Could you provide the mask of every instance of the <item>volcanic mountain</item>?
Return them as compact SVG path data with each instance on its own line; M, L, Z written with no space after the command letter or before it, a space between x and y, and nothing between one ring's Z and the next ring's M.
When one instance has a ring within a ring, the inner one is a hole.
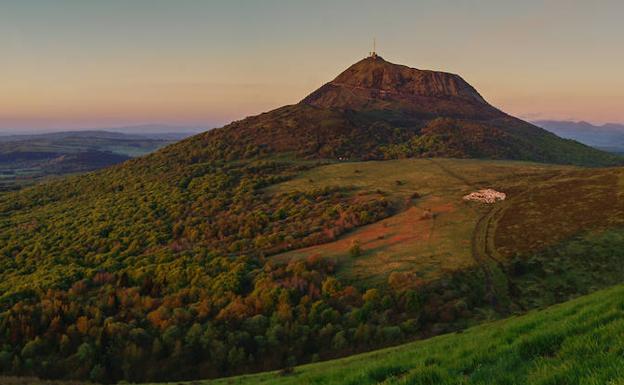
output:
M191 139L198 140L196 144L211 147L217 156L229 158L276 152L289 152L309 158L372 159L386 159L402 157L436 157L512 159L569 164L600 165L618 164L619 159L571 140L563 139L531 124L508 115L492 106L468 83L457 74L417 69L391 63L374 54L355 63L331 81L304 98L301 102L241 120Z

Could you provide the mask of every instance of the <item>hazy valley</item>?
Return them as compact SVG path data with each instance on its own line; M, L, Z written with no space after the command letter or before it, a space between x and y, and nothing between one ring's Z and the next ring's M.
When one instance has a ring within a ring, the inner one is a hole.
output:
M156 132L150 133L148 127L143 134L124 133L113 131L67 131L37 134L10 134L0 135L0 190L15 190L50 177L68 174L82 173L113 165L138 156L144 155L193 134L182 132L174 133L168 132ZM126 131L132 131L132 128L125 128Z

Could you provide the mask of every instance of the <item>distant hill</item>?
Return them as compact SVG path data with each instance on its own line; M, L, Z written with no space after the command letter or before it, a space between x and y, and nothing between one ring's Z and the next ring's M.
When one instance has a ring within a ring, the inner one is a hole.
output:
M93 137L123 139L136 139L141 138L173 140L179 140L205 130L195 128L160 125L140 125L138 126L116 127L100 129L70 130L64 131L40 132L19 131L13 132L0 132L0 142L42 138L54 139L58 139L66 137Z
M616 124L610 123L602 125L593 125L590 123L582 121L577 122L573 121L540 120L533 123L564 138L572 139L593 147L606 151L617 153L624 153L624 124Z
M144 124L140 125L123 126L108 128L105 130L129 134L148 135L154 135L163 134L167 135L172 134L176 134L187 135L206 131L208 128L200 126L178 126L162 124Z
M120 163L134 157L146 154L190 135L186 133L161 133L133 134L95 130L90 131L71 131L35 134L29 134L0 136L0 190L14 189L31 183L47 176L90 171Z
M192 126L179 126L160 124L142 124L144 125L121 126L102 129L105 131L130 135L136 135L153 139L178 140L191 136L209 129L208 127Z

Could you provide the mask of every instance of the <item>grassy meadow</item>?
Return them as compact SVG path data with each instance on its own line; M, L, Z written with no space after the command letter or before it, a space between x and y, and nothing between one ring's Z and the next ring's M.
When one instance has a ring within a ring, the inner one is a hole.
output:
M479 220L489 208L480 204L470 204L461 200L463 196L473 191L484 188L495 188L504 191L512 191L511 198L518 192L527 189L531 183L539 183L551 177L575 169L570 167L521 162L443 159L403 159L403 160L337 163L315 168L293 179L269 188L270 193L336 186L351 186L357 191L381 191L396 209L397 214L367 226L356 229L336 241L287 252L272 257L279 260L307 257L311 255L333 258L340 263L340 273L345 279L368 284L382 282L393 271L414 271L420 280L427 281L438 278L445 273L464 269L475 265L471 247L473 234ZM348 251L355 241L361 245L362 252L358 258L351 258Z

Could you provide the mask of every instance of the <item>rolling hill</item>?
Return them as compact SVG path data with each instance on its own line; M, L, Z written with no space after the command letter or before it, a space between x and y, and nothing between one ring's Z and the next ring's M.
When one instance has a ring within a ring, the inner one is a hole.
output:
M96 382L188 380L291 367L296 364L338 357L462 329L478 323L545 306L621 282L624 216L623 169L578 167L619 164L622 159L554 135L493 108L459 76L398 66L375 56L359 62L297 104L256 116L186 139L144 156L92 173L55 180L16 192L0 194L0 371L5 374L91 380ZM491 205L463 200L464 195L486 188L506 192L507 200Z

